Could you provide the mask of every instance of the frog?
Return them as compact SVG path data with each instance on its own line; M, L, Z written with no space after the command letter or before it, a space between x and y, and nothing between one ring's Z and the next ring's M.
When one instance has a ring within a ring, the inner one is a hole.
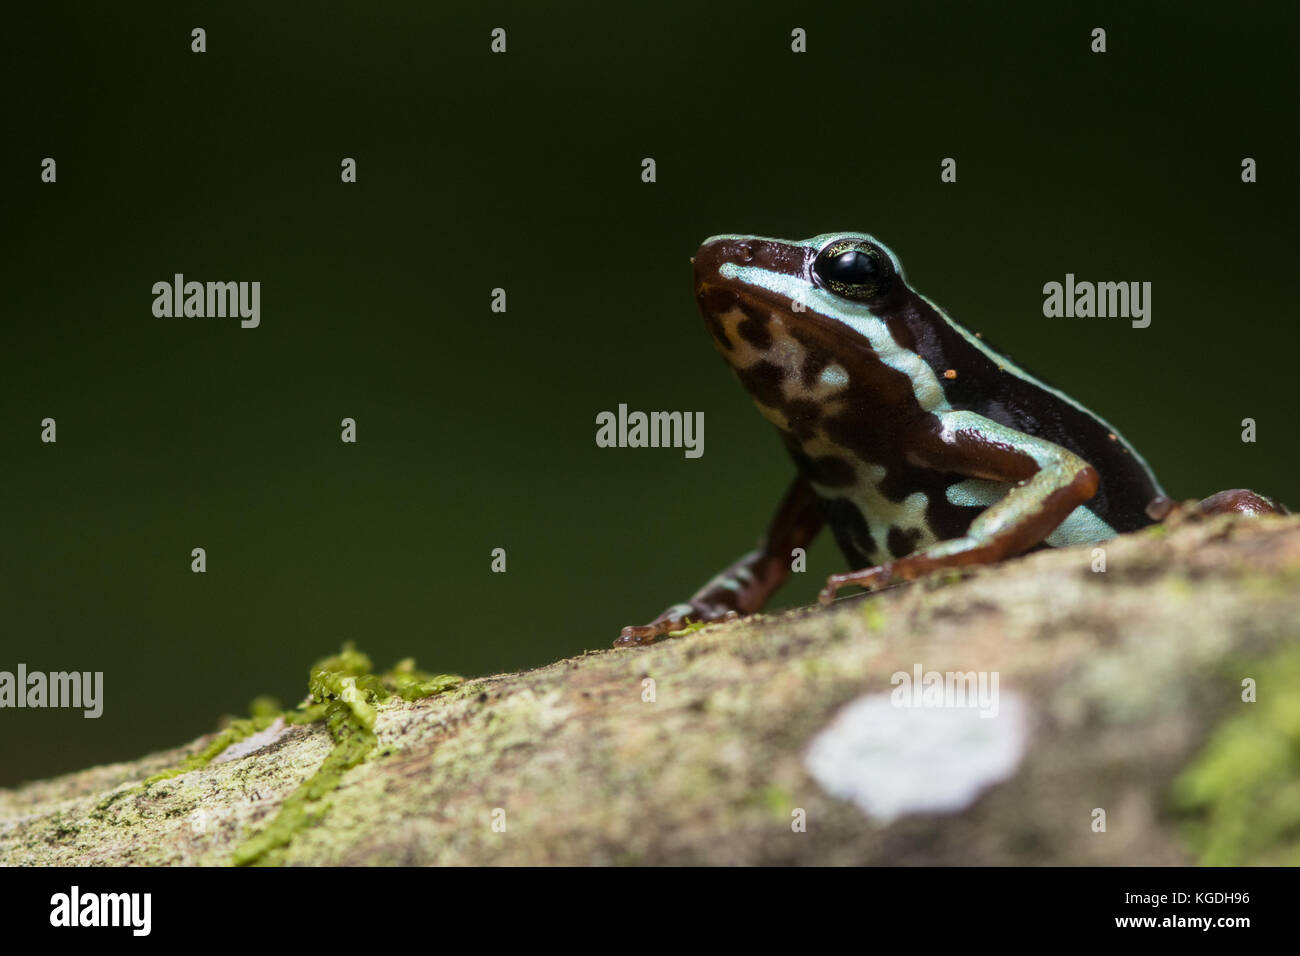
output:
M829 576L818 600L829 605L847 585L874 591L945 569L992 564L1035 550L1099 543L1150 526L1187 507L1200 514L1288 514L1286 506L1246 488L1231 489L1183 506L1167 496L1149 465L1116 428L1071 397L1028 373L907 283L898 255L870 234L842 231L800 241L724 234L706 239L693 258L695 297L711 340L764 417L775 427L796 469L759 546L723 569L686 601L672 605L648 624L623 627L615 647L646 645L694 626L756 613L791 574L792 558L828 525L851 571Z

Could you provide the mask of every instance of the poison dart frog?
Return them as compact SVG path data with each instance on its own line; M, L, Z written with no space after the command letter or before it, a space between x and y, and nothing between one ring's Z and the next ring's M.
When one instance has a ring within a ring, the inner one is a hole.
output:
M806 547L825 523L854 571L830 576L819 598L828 604L843 585L874 589L943 568L996 562L1032 549L1099 542L1163 519L1175 508L1145 461L1114 427L1059 390L1046 385L1001 355L908 285L896 254L870 235L837 232L799 242L728 234L707 239L693 259L696 298L711 338L765 417L776 427L799 473L780 503L762 544L713 578L688 601L671 607L648 625L624 627L615 646L645 644L692 622L705 622L757 612L789 575L792 549ZM1288 513L1284 507L1246 489L1217 493L1196 506L1202 513Z

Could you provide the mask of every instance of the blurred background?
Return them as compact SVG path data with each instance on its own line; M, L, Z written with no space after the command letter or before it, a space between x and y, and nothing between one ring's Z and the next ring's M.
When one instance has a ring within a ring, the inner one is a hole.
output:
M1027 367L1119 426L1177 498L1245 485L1300 506L1295 435L1297 138L1294 5L1178 4L1176 14L1117 5L803 4L754 1L702 10L693 2L614 6L375 4L152 4L15 7L4 30L0 405L0 669L104 671L104 717L88 721L77 711L0 710L0 786L183 744L265 692L292 704L305 693L308 664L352 639L382 667L411 654L426 668L475 675L524 668L609 645L622 625L645 622L753 544L793 472L775 436L713 350L693 305L689 259L702 238L722 232L801 238L837 229L871 231L900 254L912 285ZM1081 279L1152 281L1153 324L1140 332L1119 319L1044 319L1042 285L1070 271ZM152 284L179 272L191 279L261 281L261 328L244 331L235 319L154 318ZM628 407L705 412L705 453L595 447L596 414ZM806 604L842 559L826 536L776 605ZM358 160L358 184L339 183L342 158ZM1089 52L1091 28L1106 28L1109 53ZM507 29L507 54L489 53L491 28ZM940 183L941 158L958 160L958 183ZM341 418L357 419L358 443L339 442ZM1259 183L1240 182L1244 156L1259 161ZM1258 419L1258 443L1241 443L1240 420ZM44 417L57 418L58 444L39 442ZM808 53L790 53L792 28L807 29ZM57 159L57 185L39 182L45 156ZM207 549L207 574L190 573L193 547ZM492 288L507 289L508 312L489 311ZM194 26L207 30L207 53L189 52ZM495 547L507 549L508 573L490 573ZM642 158L657 160L658 182L641 182Z

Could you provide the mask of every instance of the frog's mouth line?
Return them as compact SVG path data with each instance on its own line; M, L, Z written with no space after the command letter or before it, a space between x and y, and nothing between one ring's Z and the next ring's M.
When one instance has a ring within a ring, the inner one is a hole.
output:
M820 366L853 364L845 355L874 364L877 354L870 340L856 330L810 306L804 311L796 311L788 298L773 290L724 279L717 283L702 282L697 289L697 303L705 325L719 352L738 370L749 367L756 359L770 359L775 342L782 339L798 341L800 349L818 357L815 361Z
M705 283L696 287L696 301L701 311L706 317L710 315L715 316L728 311L740 305L740 296L733 288Z

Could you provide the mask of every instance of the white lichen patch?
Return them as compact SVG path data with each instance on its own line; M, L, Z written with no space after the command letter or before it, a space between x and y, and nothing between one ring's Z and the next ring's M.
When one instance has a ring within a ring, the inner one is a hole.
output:
M806 769L828 793L856 804L866 815L883 824L913 813L955 813L970 805L986 788L1011 776L1021 762L1027 746L1027 707L1017 694L1002 691L996 717L987 718L975 707L896 707L890 693L869 694L848 703L812 741L803 755Z
M278 718L268 727L228 747L210 762L214 765L235 760L262 749L274 743L289 729L283 718Z

